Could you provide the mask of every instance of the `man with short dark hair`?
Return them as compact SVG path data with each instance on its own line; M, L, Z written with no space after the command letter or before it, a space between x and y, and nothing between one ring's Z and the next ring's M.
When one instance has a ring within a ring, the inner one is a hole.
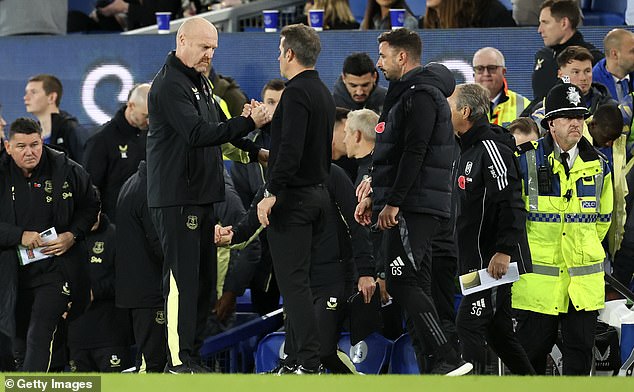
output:
M438 229L451 215L451 198L454 139L451 122L451 112L446 99L454 91L455 81L450 70L437 63L421 67L422 42L417 32L404 28L380 34L379 39L379 59L376 65L390 82L386 103L376 128L376 141L373 156L372 195L361 199L354 216L360 224L369 225L372 221L373 211L378 213L377 229L383 231L387 290L405 311L410 319L408 327L413 340L420 342L428 354L434 354L436 361L431 373L454 375L464 375L472 369L472 365L462 360L449 343L439 324L439 319L431 294L431 242Z
M350 54L344 61L342 73L335 83L333 95L336 106L354 110L365 108L373 110L378 114L382 111L384 101L387 89L378 85L378 73L373 62L366 52Z
M109 217L111 221L116 222L116 204L119 191L124 182L136 171L140 161L145 159L147 131L149 125L148 118L147 96L151 85L146 83L134 86L130 91L126 104L120 108L112 119L102 127L100 131L87 140L84 166L91 176L92 181L98 188L102 196L102 211Z
M286 348L292 355L294 363L287 363L283 373L308 374L321 373L319 336L310 285L311 247L316 244L324 225L324 217L330 201L325 185L330 171L331 144L335 113L335 105L329 90L320 79L315 66L321 47L319 36L311 27L298 24L282 28L278 56L281 75L289 79L271 123L271 147L264 199L257 204L258 220L266 228L277 282L283 299L287 317Z
M545 47L536 52L534 68L532 76L533 103L541 101L555 84L557 80L557 67L555 59L567 46L576 45L586 47L593 55L592 65L596 63L604 57L602 53L591 44L585 41L581 33L577 29L581 19L581 11L574 0L546 0L541 5L538 32L542 37Z
M53 75L47 74L40 74L30 78L25 88L24 103L27 111L37 117L42 129L42 138L45 144L51 145L67 153L69 157L77 162L82 162L85 138L85 131L79 124L78 120L67 112L60 110L63 88L61 81Z
M0 287L2 302L0 313L0 332L15 338L16 347L24 348L23 371L45 372L49 370L53 345L60 333L56 328L63 314L68 311L68 320L73 319L84 311L90 300L90 283L82 242L96 220L100 205L88 175L80 165L71 160L64 154L43 145L41 127L33 119L19 118L10 125L8 136L4 142L5 150L0 155L0 259L2 283ZM28 256L37 248L47 257L35 261L29 256L18 257L18 249L25 249ZM58 237L46 242L40 234L53 228Z
M463 84L458 86L449 100L454 131L460 140L461 155L457 170L457 179L454 190L460 199L456 226L459 252L459 267L461 275L476 272L486 268L490 276L499 279L508 272L510 262L516 262L520 273L531 272L531 264L525 225L526 213L523 207L519 169L514 154L515 143L512 137L500 127L488 123L489 91L479 84ZM496 353L513 374L528 375L535 373L514 332L511 310L511 282L464 296L459 307L456 323L462 354L465 359L474 363L475 373L481 374L485 371L487 345Z

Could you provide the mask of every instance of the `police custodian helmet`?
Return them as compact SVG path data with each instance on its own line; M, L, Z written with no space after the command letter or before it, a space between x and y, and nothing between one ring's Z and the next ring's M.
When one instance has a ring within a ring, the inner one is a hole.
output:
M590 114L583 102L583 96L581 90L576 86L570 83L557 84L557 85L550 90L545 100L545 117L541 120L541 124L544 129L549 129L548 121L556 118L565 117L569 117L567 118L582 116L586 119Z

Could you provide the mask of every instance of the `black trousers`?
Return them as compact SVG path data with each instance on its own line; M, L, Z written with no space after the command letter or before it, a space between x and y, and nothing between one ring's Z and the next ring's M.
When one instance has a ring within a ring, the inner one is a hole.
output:
M166 331L165 324L166 322L164 308L136 308L130 310L132 321L134 335L138 350L135 364L140 373L163 373L167 358L166 347Z
M431 241L440 223L439 219L431 215L407 212L401 212L398 218L398 225L386 231L384 235L386 262L386 272L387 290L406 313L408 318L408 328L412 339L421 342L426 354L435 354L440 358L455 362L455 351L450 347L440 325L438 315L431 296Z
M25 353L21 371L32 372L48 372L51 364L52 350L55 340L60 332L57 327L63 313L67 310L70 297L63 291L63 282L55 282L31 288L19 288L16 309L16 337L14 344L16 351Z
M559 327L561 327L562 342L560 347L563 361L563 375L589 375L591 370L595 334L597 318L597 311L577 311L570 302L567 313L561 313L557 316L527 311L518 311L517 318L517 335L529 358L537 374L545 374L546 368L546 359L557 339Z
M531 375L535 373L527 356L514 331L511 309L511 284L506 284L497 287L468 295L463 297L458 311L457 322L457 328L463 359L473 363L476 374L483 374L486 363L487 345L491 347L513 374L522 375Z
M634 250L629 246L622 246L620 250L616 253L613 264L613 274L614 278L627 287L631 289L634 288Z
M159 208L151 208L151 216L161 243L164 256L163 279L163 294L166 300L165 316L167 329L168 362L172 367L199 360L199 350L203 341L207 315L211 304L211 297L216 298L216 275L217 267L216 248L213 243L215 219L212 205L203 205L199 206L182 206Z
M130 355L130 346L118 346L116 347L107 347L88 349L70 349L71 369L74 372L84 372L118 373L130 367L131 362Z
M313 308L313 296L310 286L310 274L311 250L316 238L323 229L325 216L329 201L329 196L324 186L318 186L286 189L279 194L270 216L270 225L267 230L267 236L271 252L276 280L284 301L284 306L289 325L286 336L286 344L291 344L295 351L297 364L314 370L320 363L320 349L318 325Z

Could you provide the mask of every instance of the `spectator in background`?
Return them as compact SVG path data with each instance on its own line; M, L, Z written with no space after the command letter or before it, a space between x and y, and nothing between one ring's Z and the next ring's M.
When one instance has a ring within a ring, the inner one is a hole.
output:
M67 28L69 33L76 32L107 31L119 32L127 29L127 20L128 4L123 0L96 0L95 7L88 15L81 11L77 10L71 10L68 14L68 23Z
M343 68L341 76L336 81L333 92L333 97L337 106L351 110L357 110L365 108L370 109L379 114L382 110L387 88L378 85L378 73L372 60L367 53L353 53L344 60Z
M243 107L248 101L247 97L235 80L231 77L222 75L216 72L211 63L206 74L212 85L214 95L223 100L226 105L226 109L229 113L228 118L239 116L242 112ZM222 110L225 111L225 110L220 102Z
M145 161L141 161L136 172L122 185L117 204L119 223L116 233L115 284L116 307L129 309L132 321L134 337L138 350L135 362L137 369L140 373L152 372L156 373L163 372L166 362L166 352L165 343L166 337L164 303L162 292L162 276L163 254L158 236L150 216L147 200L147 170Z
M67 23L68 5L68 0L2 0L0 3L0 36L40 34L65 35Z
M358 167L356 160L347 157L346 150L343 141L345 134L344 130L347 120L347 116L350 110L340 107L336 107L335 122L333 129L332 148L332 159L333 163L342 168L347 174L351 181L354 181L357 175Z
M604 49L606 57L597 63L593 68L593 80L606 86L612 98L621 103L632 91L632 85L634 77L634 33L624 29L612 29L605 37L603 41Z
M297 20L294 22L309 25L308 16L308 11L311 9L324 9L324 19L323 30L343 30L347 29L351 30L355 30L359 29L359 24L354 17L350 8L348 0L312 0L307 2L305 9L305 14L303 15Z
M455 28L478 27L515 27L516 25L509 10L508 10L497 0L431 0L426 2L427 8L426 14L420 20L419 26L422 28Z
M497 48L487 47L478 50L474 55L472 63L473 65L475 82L481 84L489 91L490 109L488 116L491 123L506 127L510 122L516 119L530 103L528 99L517 93L509 89L505 77L506 71L504 55Z
M512 135L515 139L515 142L518 146L525 143L529 141L533 141L538 140L540 136L539 129L536 123L531 118L525 117L520 117L511 122L507 128Z
M600 105L617 102L611 98L607 89L604 85L597 83L593 83L592 75L592 54L586 48L579 46L569 46L561 52L557 58L558 70L558 78L570 80L569 82L579 87L582 93L581 100L581 104L585 106L592 115ZM545 112L543 103L539 103L536 107L537 108L531 116L536 123L540 124L545 116Z
M581 20L581 11L574 0L548 0L543 2L540 8L540 15L538 32L542 37L545 46L536 53L532 76L533 102L527 111L532 112L536 103L541 102L557 81L557 68L556 59L563 50L570 46L581 46L589 50L592 55L592 66L605 56L590 43L586 42L577 28Z
M179 19L182 15L181 4L181 0L155 0L151 1L145 0L124 0L129 4L127 14L127 26L128 30L138 29L139 28L156 24L156 19L155 12L172 12L171 20Z
M406 9L406 14L404 23L404 27L411 29L416 29L418 25L418 22L407 4L405 0L368 0L365 13L364 18L361 24L361 30L368 30L374 29L381 30L389 30L392 28L389 9Z
M85 131L79 124L76 118L59 108L63 92L63 86L59 79L53 75L47 74L39 74L29 79L25 89L24 102L26 107L26 111L36 116L40 123L44 143L52 146L66 153L72 159L77 162L82 162L84 143Z
M539 22L540 9L542 1L538 0L511 0L512 6L512 11L513 17L518 26L537 26ZM576 3L579 4L579 0L575 0Z
M119 109L112 120L105 124L102 129L90 138L86 144L86 158L84 164L86 170L102 195L102 210L114 223L116 219L116 204L120 189L124 182L136 171L140 161L145 159L148 122L148 116L147 99L150 85L146 83L135 86L130 90L127 103Z

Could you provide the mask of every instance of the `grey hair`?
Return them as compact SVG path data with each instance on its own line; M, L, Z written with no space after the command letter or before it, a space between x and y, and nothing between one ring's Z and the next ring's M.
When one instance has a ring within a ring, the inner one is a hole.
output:
M375 128L380 117L373 111L369 109L361 109L359 110L351 111L347 116L346 128L352 131L360 131L364 140L374 143L376 135Z
M472 57L474 58L479 54L487 53L490 52L494 54L496 56L498 64L495 65L506 67L505 66L505 60L504 56L501 51L496 48L492 47L484 47L475 52L474 56Z
M481 85L476 83L472 83L468 84L461 84L457 86L455 91L456 97L455 101L456 109L460 110L465 107L469 108L471 112L468 119L469 122L473 122L484 116L488 115L490 108L489 91Z

